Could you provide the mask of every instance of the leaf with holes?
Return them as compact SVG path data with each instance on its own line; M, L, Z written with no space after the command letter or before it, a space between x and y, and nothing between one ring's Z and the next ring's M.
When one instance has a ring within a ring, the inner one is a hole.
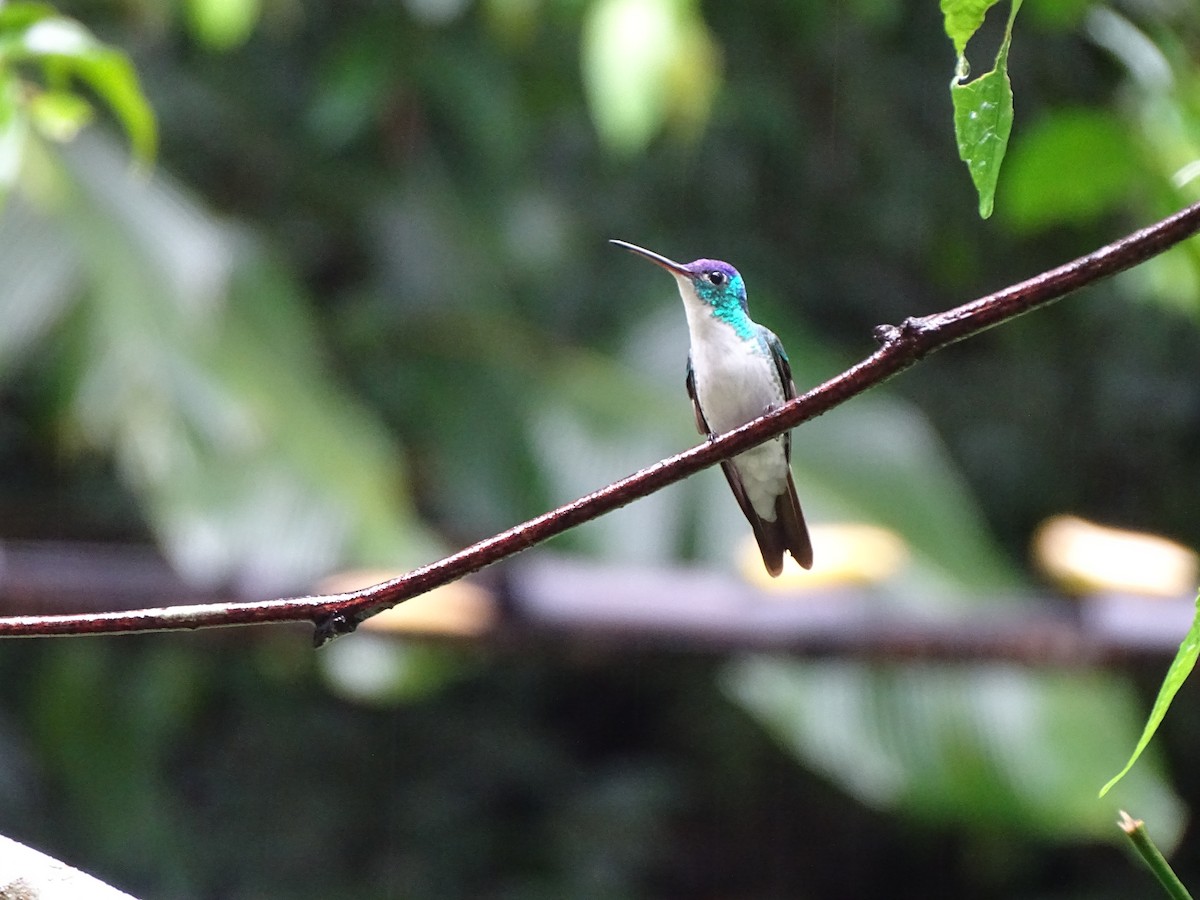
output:
M955 127L960 158L966 163L979 197L979 211L982 218L988 218L992 213L1000 169L1006 152L1013 122L1013 96L1007 68L1013 23L1022 1L1013 0L1004 38L991 71L970 82L962 83L958 75L951 85ZM967 70L965 57L960 55L958 72L963 73Z

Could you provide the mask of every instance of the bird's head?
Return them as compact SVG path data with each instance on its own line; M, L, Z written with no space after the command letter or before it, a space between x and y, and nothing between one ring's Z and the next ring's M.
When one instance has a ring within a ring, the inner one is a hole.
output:
M641 247L621 240L611 240L612 243L647 259L665 269L673 275L686 302L690 297L717 312L728 314L739 308L743 314L747 313L747 298L744 280L733 266L723 261L708 259L698 259L685 265Z

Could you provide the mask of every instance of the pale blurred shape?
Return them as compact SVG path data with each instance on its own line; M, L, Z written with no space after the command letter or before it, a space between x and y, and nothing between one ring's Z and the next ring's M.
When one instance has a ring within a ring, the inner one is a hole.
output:
M0 220L0 323L0 374L36 344L60 319L69 307L73 287L78 277L78 262L65 253L52 251L61 244L61 232L44 218L35 215L29 206L18 198L11 198ZM4 151L0 147L0 184L4 180L3 165Z
M468 5L468 0L406 0L405 5L413 16L428 24L435 25L443 25L453 21L461 16L465 11Z
M361 703L374 703L396 699L403 695L403 687L410 676L409 667L410 659L406 647L377 636L361 635L351 639L345 639L334 643L321 652L319 659L322 671L330 688L345 699Z
M1040 526L1033 538L1033 555L1038 566L1065 591L1079 594L1115 592L1174 598L1195 591L1198 571L1197 554L1192 550L1163 537L1102 526L1077 517L1064 515L1051 518Z
M156 279L154 286L161 293L158 301L183 313L187 327L211 329L218 323L218 314L223 313L236 264L239 245L245 243L249 236L234 225L213 215L193 195L159 169L150 180L130 171L127 157L114 142L97 139L75 141L68 150L74 171L98 214L107 217L115 235L127 241L147 280Z
M696 130L706 122L718 82L719 53L693 4L678 0L601 0L590 7L584 27L582 61L584 83L593 120L602 140L612 149L625 153L640 152L669 120Z
M822 524L810 526L810 535L814 550L814 568L808 571L801 568L789 555L785 555L783 573L774 579L764 569L761 555L752 536L747 535L739 554L739 568L745 579L764 591L786 593L840 585L859 585L880 583L896 575L907 562L910 555L907 545L899 535L888 529L873 525L856 523Z
M1171 180L1174 187L1179 189L1184 187L1200 176L1200 160L1195 160L1178 169L1173 175Z
M1165 91L1171 88L1174 80L1169 62L1153 41L1131 21L1107 6L1097 5L1090 10L1085 18L1085 31L1096 44L1106 49L1121 61L1143 88L1156 91Z
M94 40L84 27L71 19L59 17L50 17L36 23L25 32L23 43L26 52L41 55L80 55L94 46Z
M5 836L0 836L0 898L7 900L106 900L135 900L132 896L58 860Z
M239 46L249 39L262 14L262 0L188 0L187 7L189 24L196 37L209 47L218 50L230 50Z

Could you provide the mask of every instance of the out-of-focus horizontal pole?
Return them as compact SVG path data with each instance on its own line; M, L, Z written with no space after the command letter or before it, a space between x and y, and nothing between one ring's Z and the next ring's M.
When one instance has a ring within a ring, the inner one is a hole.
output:
M1170 600L1109 596L1070 601L1051 596L974 598L961 609L939 615L913 613L884 587L830 587L790 594L767 594L727 573L693 567L620 567L595 561L546 554L531 556L500 571L500 578L480 585L472 605L458 607L454 629L444 627L436 611L456 601L436 594L410 602L372 620L372 630L415 638L470 638L501 643L542 641L721 652L765 651L807 656L859 658L873 660L1006 661L1038 666L1095 665L1138 657L1161 657L1174 652L1191 622L1192 598ZM99 612L247 599L189 588L151 548L141 546L36 542L0 543L0 616Z

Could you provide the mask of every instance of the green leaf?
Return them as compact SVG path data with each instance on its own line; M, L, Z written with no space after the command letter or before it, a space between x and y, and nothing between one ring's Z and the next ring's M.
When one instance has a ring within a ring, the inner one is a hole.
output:
M304 299L286 270L164 178L134 178L111 143L86 137L70 145L55 220L66 234L58 255L70 255L90 288L64 326L75 352L63 371L64 427L81 446L91 445L111 452L127 485L135 492L164 550L180 572L199 583L237 583L250 593L266 595L307 585L343 562L406 565L431 556L435 545L417 523L404 488L400 450L380 423L350 398L318 364L319 337Z
M13 377L14 370L44 348L51 333L73 307L78 294L77 268L69 253L63 252L61 231L38 216L26 197L17 193L0 213L0 271L3 275L3 288L0 292L0 352L0 380Z
M230 50L242 45L252 33L261 16L261 0L190 0L187 4L189 24L196 37L214 50Z
M584 81L593 120L601 137L611 149L624 153L640 152L670 120L695 127L706 121L718 80L718 54L694 4L665 0L602 0L590 7L584 29L582 58Z
M30 117L41 132L52 139L61 142L73 139L93 118L93 107L86 99L71 91L54 90L37 93L29 102Z
M2 199L19 175L25 140L27 122L20 108L20 90L17 80L0 72L0 199Z
M1115 740L1131 739L1137 720L1135 693L1124 679L1101 672L1034 672L1018 666L995 664L949 667L926 664L867 665L846 661L802 661L756 657L734 663L724 674L723 685L791 754L868 806L967 829L1008 830L1057 839L1104 839L1112 836L1112 809L1096 802L1094 788ZM1162 772L1149 764L1123 784L1120 802L1137 808L1162 827L1167 844L1175 840L1183 826L1185 811Z
M1142 734L1132 754L1122 770L1101 789L1099 796L1104 797L1131 769L1149 743L1166 714L1176 694L1193 669L1200 651L1200 596L1197 600L1197 613L1192 625L1182 642L1164 680Z
M97 45L74 60L72 71L94 91L108 106L123 126L138 161L145 164L153 162L157 146L157 130L154 114L138 83L136 72L127 57L118 51Z
M1013 0L1004 38L991 71L968 83L960 83L958 75L951 85L956 135L960 157L967 165L978 194L980 216L987 219L993 211L995 192L1001 166L1006 152L1013 121L1013 96L1007 70L1007 64L1013 23L1023 0ZM966 59L960 52L959 73L966 73Z
M979 197L979 213L982 218L988 218L992 212L1000 168L1005 155L1013 121L1013 101L1010 83L1006 71L994 70L968 84L952 86L955 127L960 157L967 165Z
M1108 111L1097 109L1061 109L1048 115L1026 132L1008 161L1004 199L1000 209L1002 216L1016 228L1034 230L1055 224L1084 224L1106 212L1117 209L1139 193L1140 151L1127 122Z
M1000 0L941 0L940 7L943 14L945 31L954 43L956 53L961 57L968 42L981 25L988 10Z
M1052 3L1038 3L1032 5L1026 16L1033 16L1037 29L1053 32L1078 31L1083 28L1082 21L1085 15L1098 9L1095 0L1056 0Z
M99 41L81 24L71 19L56 16L37 19L24 30L11 52L14 57L39 63L52 90L64 91L72 76L79 79L111 109L125 131L138 160L143 163L151 163L156 153L157 133L153 112L139 85L135 70L125 54Z
M22 31L34 23L43 19L53 17L57 14L54 8L48 4L27 2L0 4L0 38L8 37L12 33Z
M1011 589L1019 582L1009 563L997 548L980 508L932 424L922 413L898 397L883 395L863 398L843 415L822 424L822 429L800 428L793 435L793 462L798 483L805 483L804 496L818 509L827 503L836 518L880 525L903 537L913 556L908 575L893 582L894 590L910 578L924 586L911 588L930 605L936 601L930 582L951 580L954 602L966 604L973 594ZM810 353L793 336L789 341L794 359ZM710 481L718 490L726 487L719 477ZM889 434L885 447L872 436ZM823 501L810 485L826 495Z

